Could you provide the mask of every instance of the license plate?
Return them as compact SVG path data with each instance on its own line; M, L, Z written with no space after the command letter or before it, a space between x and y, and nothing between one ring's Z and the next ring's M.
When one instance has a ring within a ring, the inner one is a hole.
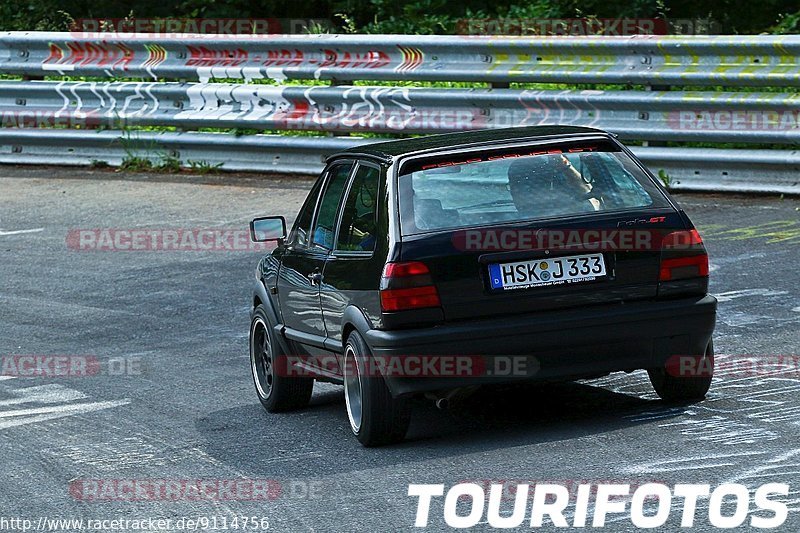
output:
M570 284L591 281L606 275L604 258L602 254L586 254L573 256L515 262L489 265L490 284L492 289L499 290L521 289L539 286L548 286L564 284Z

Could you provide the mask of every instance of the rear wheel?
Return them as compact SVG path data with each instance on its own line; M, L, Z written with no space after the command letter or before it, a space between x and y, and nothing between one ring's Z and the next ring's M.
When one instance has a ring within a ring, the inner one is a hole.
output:
M251 369L257 394L262 406L269 412L281 412L305 407L311 398L314 382L313 378L287 376L285 371L288 367L285 360L286 356L280 349L278 344L273 337L274 333L269 325L265 310L260 304L254 313L250 329L250 355Z
M382 376L368 370L367 364L371 355L368 347L358 332L352 331L345 345L343 372L347 414L352 432L364 446L377 446L401 441L405 437L410 421L410 408L407 400L393 398L390 393Z
M714 365L714 356L713 343L710 342L703 357L699 357L691 366L692 371L687 375L682 375L681 366L677 365L648 370L649 377L653 387L660 398L667 401L685 401L700 400L704 398L710 387L713 375Z

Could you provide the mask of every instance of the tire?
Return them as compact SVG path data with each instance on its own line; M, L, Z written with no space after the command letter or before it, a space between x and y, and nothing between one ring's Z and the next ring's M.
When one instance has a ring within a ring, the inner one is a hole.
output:
M714 356L713 343L710 341L705 354L696 367L703 369L703 375L690 377L677 375L674 368L670 371L665 367L647 370L652 385L659 397L665 401L676 402L695 401L703 399L708 391L712 382L714 366Z
M368 372L366 363L371 356L368 346L357 331L353 331L349 336L345 345L343 372L345 391L346 409L351 430L364 447L378 446L403 441L410 422L410 407L407 399L397 399L392 397L382 376L372 375Z
M286 362L280 359L287 358L274 338L274 334L263 305L259 305L254 312L250 327L249 341L250 349L250 365L256 391L259 401L267 411L272 413L289 411L307 406L312 394L314 379L305 377L289 377L283 372L275 370L288 368Z

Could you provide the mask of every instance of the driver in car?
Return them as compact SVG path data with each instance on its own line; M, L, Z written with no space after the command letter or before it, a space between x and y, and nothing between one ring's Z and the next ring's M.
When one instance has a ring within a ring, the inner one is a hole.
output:
M376 182L372 180L364 180L353 203L358 205L345 205L343 219L351 221L346 225L347 231L345 238L346 242L345 246L353 250L369 251L374 250L376 242L375 233L375 214L377 195Z
M592 186L584 180L581 175L561 153L526 157L515 161L508 167L509 191L517 211L525 217L551 216L581 212L598 210L600 205L596 199L591 197Z

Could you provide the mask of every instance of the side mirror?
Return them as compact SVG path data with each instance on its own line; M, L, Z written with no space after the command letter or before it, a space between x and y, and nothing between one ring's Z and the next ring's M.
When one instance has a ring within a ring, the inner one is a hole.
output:
M250 228L251 240L254 242L280 241L286 238L286 223L283 216L273 216L271 217L262 217L254 219L250 222Z

